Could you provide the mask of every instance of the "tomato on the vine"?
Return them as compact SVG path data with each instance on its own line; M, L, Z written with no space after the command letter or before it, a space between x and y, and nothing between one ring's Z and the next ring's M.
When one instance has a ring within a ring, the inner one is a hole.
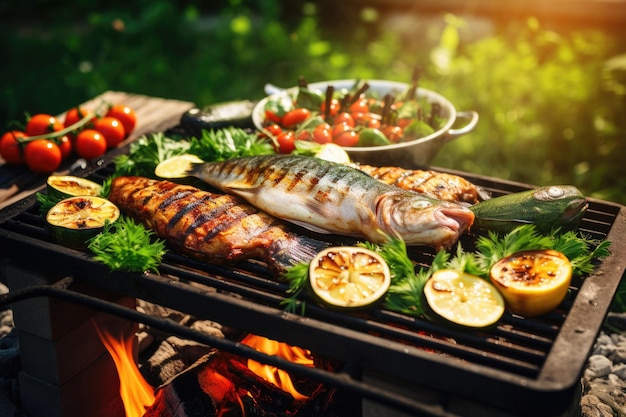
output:
M318 143L323 144L332 142L332 130L331 126L327 123L321 123L314 129L313 134L313 140Z
M69 135L65 135L63 136L55 139L55 141L59 147L62 153L62 159L65 159L70 156L71 153L73 148L72 142L70 139Z
M24 163L22 147L17 139L26 137L25 133L17 130L5 132L0 139L0 156L9 164L20 164Z
M287 128L292 128L298 125L303 122L311 116L311 111L305 108L297 108L287 112L284 116L282 120L282 125Z
M278 152L282 154L288 154L295 150L295 133L292 131L284 131L278 135L276 139L279 147Z
M24 159L28 167L31 171L43 173L50 173L59 168L62 160L62 154L58 145L52 141L47 139L39 139L28 142L24 148Z
M80 156L87 159L92 159L102 155L106 152L107 144L105 137L100 132L93 129L85 129L78 134L75 140L75 144L74 145L76 153Z
M64 125L59 121L52 115L40 113L32 116L27 122L25 132L27 136L34 136L43 135L57 131L62 130Z
M83 109L79 107L75 107L68 110L65 115L64 123L64 127L66 128L80 121L84 118L88 116L94 116L90 120L85 126L89 126L89 123L93 124L96 118L96 116L91 111Z
M109 117L113 117L119 120L123 126L126 136L129 136L136 126L137 118L135 111L131 107L121 104L113 105L107 112L105 116Z
M122 142L126 135L123 124L117 119L113 117L108 116L95 120L93 129L101 133L105 137L107 146L109 149L115 147Z

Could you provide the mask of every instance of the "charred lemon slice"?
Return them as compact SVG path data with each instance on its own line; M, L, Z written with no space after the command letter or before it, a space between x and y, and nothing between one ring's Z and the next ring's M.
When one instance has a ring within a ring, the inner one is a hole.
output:
M67 198L61 201L51 208L48 212L46 218L49 228L51 234L56 241L61 244L68 247L81 249L87 247L88 240L102 231L106 221L113 222L117 220L120 215L120 211L118 207L107 199L95 196L79 196Z
M49 195L62 199L75 196L99 196L102 190L102 186L88 179L67 175L53 175L48 177L47 182L47 190Z
M530 317L542 315L556 308L565 298L571 281L572 273L571 265L567 257L558 251L550 250L521 251L496 262L490 270L490 278L494 285L499 289L506 301L507 305L511 312L523 316Z
M189 154L184 154L182 155L177 155L159 163L155 169L155 175L161 178L170 179L185 178L190 176L189 171L194 164L203 163L204 161L195 155Z
M425 284L424 295L430 309L440 317L456 325L474 328L485 328L493 325L503 316L505 309L505 302L498 290L488 281L477 276L450 269L436 270Z
M376 252L360 247L345 246L328 248L318 253L309 265L309 283L314 297L324 305L340 309L353 309L357 310L372 307L384 297L390 285L391 279L389 267L383 258Z

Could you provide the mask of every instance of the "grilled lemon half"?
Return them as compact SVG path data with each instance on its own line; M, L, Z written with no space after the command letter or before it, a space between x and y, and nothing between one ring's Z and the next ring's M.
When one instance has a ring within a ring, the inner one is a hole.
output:
M490 268L490 279L503 295L510 311L521 316L532 317L544 314L556 308L566 297L572 277L572 267L567 257L560 252L552 250L536 250L519 252L500 260Z
M376 252L357 246L328 247L317 254L310 264L309 269L309 282L311 291L314 297L321 303L332 308L358 310L372 307L383 299L391 283L391 276L389 268L384 259Z
M88 240L102 231L106 222L115 222L120 216L120 211L118 207L109 200L95 196L78 196L65 199L59 202L48 211L46 218L50 232L56 242L68 247L80 249L87 247Z
M505 302L502 296L494 286L485 279L469 274L450 269L442 269L434 272L425 284L424 295L429 307L436 315L445 320L456 325L473 328L484 328L495 325L505 312Z

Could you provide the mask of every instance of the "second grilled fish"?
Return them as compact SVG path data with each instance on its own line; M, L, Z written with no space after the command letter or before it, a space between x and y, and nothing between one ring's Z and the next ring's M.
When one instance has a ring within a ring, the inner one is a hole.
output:
M399 236L409 245L429 245L438 249L449 247L457 241L461 233L472 225L475 215L466 208L458 204L428 198L418 193L383 183L352 167L311 157L292 155L265 155L239 158L220 162L209 162L195 166L190 173L224 192L240 196L256 207L276 217L293 222L305 228L322 233L333 233L367 238L370 242L383 243L388 235Z
M233 264L243 260L254 259L264 261L273 272L278 273L299 262L309 262L328 243L297 235L288 231L283 223L251 206L236 196L210 193L188 185L181 185L166 181L159 181L141 177L116 177L112 183L109 198L123 212L152 230L178 252L199 260L215 264Z

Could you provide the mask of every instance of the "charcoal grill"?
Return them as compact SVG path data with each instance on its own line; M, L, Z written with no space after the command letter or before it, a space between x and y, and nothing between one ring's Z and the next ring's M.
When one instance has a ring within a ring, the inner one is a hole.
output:
M169 252L156 274L111 272L101 264L94 262L86 252L70 249L53 243L38 212L35 196L31 196L0 211L0 243L3 255L13 264L36 270L50 268L59 277L72 276L74 281L108 291L141 299L242 330L310 349L320 354L344 361L363 375L375 375L373 386L391 380L396 387L420 387L440 393L438 404L425 403L420 411L426 415L438 415L432 408L441 409L441 396L451 395L481 403L521 416L553 416L566 410L580 384L580 376L624 272L624 264L619 261L625 250L626 224L625 207L613 203L592 199L579 229L592 238L611 241L611 255L603 261L594 274L572 282L568 298L554 311L539 318L527 319L506 313L496 328L486 332L457 330L379 308L368 315L351 315L328 310L308 302L304 316L285 312L280 303L286 296L287 284L275 281L262 264L249 262L233 267L209 265ZM529 185L442 169L440 170L463 176L496 196L531 189ZM112 163L106 157L81 174L100 182L111 173ZM415 248L410 253L416 264L428 266L435 254L430 248ZM399 388L394 395L382 398L387 402L416 403L413 397L401 397ZM460 241L471 248L474 238L465 234ZM339 374L335 381L340 387L347 376ZM367 377L359 387L367 386ZM33 259L37 260L38 267L33 266Z

